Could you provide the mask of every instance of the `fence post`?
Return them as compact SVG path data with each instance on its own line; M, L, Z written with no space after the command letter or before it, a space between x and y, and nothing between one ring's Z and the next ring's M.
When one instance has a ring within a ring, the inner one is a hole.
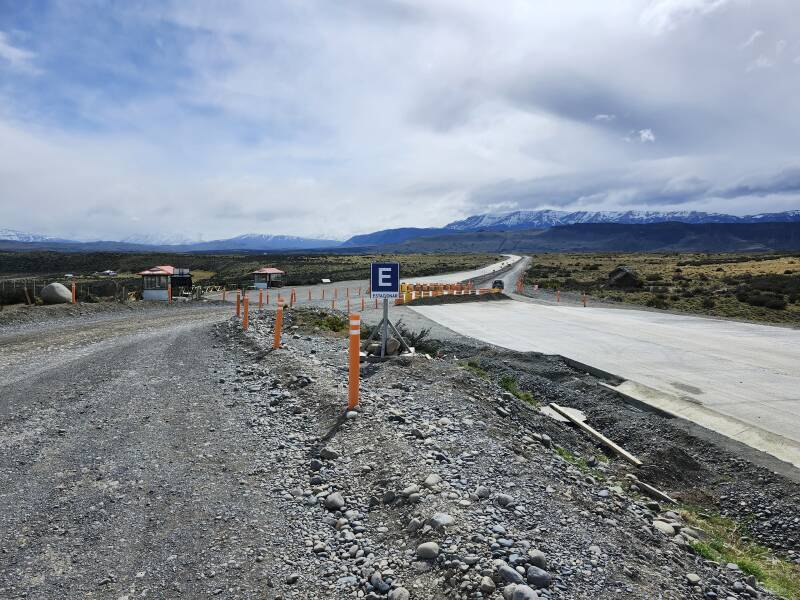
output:
M263 305L263 289L259 289L259 294L258 309L261 310Z
M585 293L582 294L582 298L583 306L586 307L587 305L587 298Z
M349 377L348 410L353 410L358 404L359 399L360 355L360 316L357 314L349 314Z
M557 290L556 293L556 298L557 302L560 302L560 290Z
M225 302L226 300L226 287L223 286L222 295L222 301Z
M241 293L239 289L237 289L236 294L236 317L240 317L241 315Z
M361 301L361 311L363 312L365 309L365 300L362 296Z
M244 331L248 330L249 324L249 298L245 295L243 302L243 318L242 325Z
M168 303L171 304L172 302L172 288L171 284L172 283L168 284Z
M281 332L283 316L283 309L281 305L277 309L276 313L274 329L274 334L273 349L277 349L280 347L281 339Z
M326 289L322 288L322 292L321 299L324 300L325 300L325 290Z
M312 295L310 287L308 290L308 301L311 301L312 299Z

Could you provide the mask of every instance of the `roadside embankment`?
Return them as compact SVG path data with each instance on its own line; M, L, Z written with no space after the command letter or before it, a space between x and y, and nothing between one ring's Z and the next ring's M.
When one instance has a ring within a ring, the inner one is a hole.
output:
M275 593L296 597L437 598L615 598L624 593L637 598L776 598L757 581L762 578L788 596L798 572L785 560L779 573L767 572L746 553L721 552L727 548L715 538L728 521L722 515L738 498L718 496L719 505L687 490L712 475L695 466L694 448L681 448L678 439L667 448L646 447L645 437L622 436L622 423L615 428L592 403L612 395L593 378L574 371L556 359L532 355L505 355L481 348L448 346L437 359L410 357L364 367L360 408L346 415L346 365L344 339L294 327L289 320L283 348L271 352L271 317L256 314L247 333L242 333L235 318L218 329L228 348L245 348L251 358L221 377L221 393L238 398L265 447L255 468L265 494L276 501L297 539L282 541L285 563L274 566ZM646 461L640 470L609 456L580 432L540 414L537 404L554 401L577 405L583 404L593 423ZM788 526L770 542L786 551L792 542L790 521L776 507L797 488L766 471L739 464L731 456L723 472L733 474L737 466L748 476L759 476L772 498L772 518ZM671 494L685 490L682 506L672 506L645 496L630 475L655 484L666 485ZM712 523L712 513L688 509L690 500L720 516ZM755 503L767 500L752 490L739 490ZM661 423L641 421L641 425L657 428Z

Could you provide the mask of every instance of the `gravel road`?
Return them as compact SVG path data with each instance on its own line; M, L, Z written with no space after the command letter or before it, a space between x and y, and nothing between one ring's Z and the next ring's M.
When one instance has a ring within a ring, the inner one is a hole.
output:
M235 352L224 353L211 334L211 324L230 315L229 307L203 306L115 314L84 325L66 322L0 336L0 363L4 375L0 392L0 597L64 598L127 597L261 597L271 583L261 564L274 563L272 541L289 535L269 499L249 482L258 441L243 419L236 399L222 399L214 371L238 360Z

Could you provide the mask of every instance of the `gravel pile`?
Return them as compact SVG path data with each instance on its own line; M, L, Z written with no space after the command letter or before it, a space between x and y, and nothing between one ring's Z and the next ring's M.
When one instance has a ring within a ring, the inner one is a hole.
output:
M704 534L682 524L678 515L641 494L624 465L587 454L585 464L567 459L563 448L580 437L450 359L405 358L367 366L362 378L361 403L357 411L346 412L346 339L293 329L288 318L284 348L271 353L271 321L268 315L254 318L250 332L242 333L234 319L220 326L217 333L230 350L245 351L249 357L237 367L221 366L217 375L221 393L245 404L246 418L263 443L252 471L265 495L278 504L292 537L270 538L268 522L251 524L266 529L265 540L283 560L271 566L270 593L282 598L468 598L481 599L672 598L774 598L736 567L707 561L691 552L687 542Z
M592 425L643 460L645 465L640 476L688 504L714 506L720 514L744 523L755 540L800 565L800 519L797 509L800 504L800 485L787 477L798 473L789 467L785 476L757 464L745 457L747 447L727 448L728 440L681 420L671 419L632 407L612 392L599 385L598 380L567 365L560 358L485 348L479 350L451 343L448 351L464 356L472 356L495 379L505 376L513 377L521 388L543 402L555 402L580 409L586 413ZM569 431L556 426L550 432L569 448L586 448L586 440L574 438ZM776 461L769 461L772 468L780 468Z

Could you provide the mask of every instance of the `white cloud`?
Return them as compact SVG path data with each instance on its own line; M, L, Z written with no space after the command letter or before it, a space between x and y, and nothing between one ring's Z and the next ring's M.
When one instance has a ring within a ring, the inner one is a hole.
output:
M567 198L593 209L670 201L700 209L715 200L697 188L659 183L699 179L723 188L731 174L768 170L795 157L800 125L786 99L800 96L800 81L774 68L744 78L743 63L769 48L736 52L757 26L774 40L799 38L785 0L711 2L630 0L531 5L527 0L508 0L503 10L479 0L405 0L401 3L327 2L198 2L114 4L105 11L91 11L79 3L62 3L42 35L25 31L13 40L37 39L36 54L14 59L20 64L55 65L36 80L19 70L4 69L0 90L0 223L11 228L94 237L173 232L169 214L179 217L189 237L217 238L249 231L337 237L395 226L435 226L489 207L534 208L544 202L562 205L557 188L551 196L476 197L475 190L493 190L496 183L564 176L590 190ZM628 169L623 190L613 187L617 172ZM105 24L111 18L127 24L123 34Z
M4 32L0 31L0 67L4 63L15 70L32 74L39 71L33 66L34 53L11 44L7 36Z
M773 60L763 55L761 55L749 63L746 69L747 72L760 70L764 69L768 69L772 68L775 64Z
M660 35L675 29L684 21L694 17L707 15L735 2L737 0L652 0L642 13L640 19L642 24Z
M642 129L638 131L639 139L640 142L645 143L649 142L651 143L656 141L656 137L652 130L648 128L646 129Z
M750 36L741 46L744 49L753 46L759 38L760 39L765 33L761 30L755 30Z

